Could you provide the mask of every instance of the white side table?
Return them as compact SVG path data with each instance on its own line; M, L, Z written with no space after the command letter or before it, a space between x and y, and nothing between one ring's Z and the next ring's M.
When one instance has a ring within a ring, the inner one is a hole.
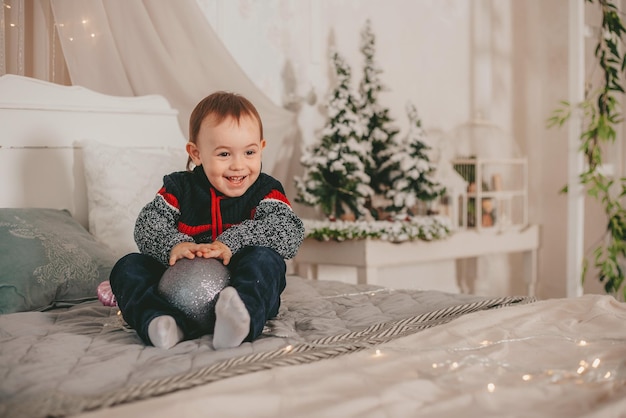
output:
M454 232L449 238L433 241L420 241L400 243L396 244L384 241L367 239L340 242L334 241L321 241L306 238L294 260L296 272L307 278L318 279L318 265L350 267L357 267L357 283L385 285L384 278L379 275L379 268L406 265L418 265L426 262L472 258L492 254L523 253L526 284L528 295L535 296L537 277L537 253L539 246L539 225L531 225L521 230L512 230L499 232L466 230Z

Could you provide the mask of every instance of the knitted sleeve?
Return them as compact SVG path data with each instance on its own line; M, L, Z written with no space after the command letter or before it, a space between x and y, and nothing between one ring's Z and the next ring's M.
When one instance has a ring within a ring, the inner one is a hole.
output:
M171 249L176 245L183 242L194 242L193 238L186 234L180 232L177 228L177 220L179 216L179 211L165 200L160 193L155 198L155 199L146 205L140 213L135 224L134 237L138 247L141 253L149 255L155 258L165 265L168 266Z
M262 246L272 248L284 258L289 259L295 256L304 238L304 226L301 220L293 211L283 194L277 191L273 191L260 202L256 209L253 219L247 220L226 230L216 239L228 246L234 254L247 246Z

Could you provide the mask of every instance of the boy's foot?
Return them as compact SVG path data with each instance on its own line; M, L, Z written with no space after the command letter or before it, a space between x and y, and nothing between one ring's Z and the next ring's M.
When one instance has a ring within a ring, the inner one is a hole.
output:
M152 344L157 348L168 349L175 345L183 339L183 332L178 326L174 318L168 315L162 315L151 320L148 327L148 335Z
M215 307L216 313L216 320L213 338L213 345L215 349L231 348L239 346L249 333L250 327L250 316L244 304L235 288L228 286L221 291Z

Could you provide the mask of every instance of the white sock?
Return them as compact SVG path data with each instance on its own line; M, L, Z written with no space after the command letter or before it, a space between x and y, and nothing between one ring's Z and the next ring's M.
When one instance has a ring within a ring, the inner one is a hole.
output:
M228 286L221 291L215 307L216 313L216 320L213 338L213 345L215 349L231 348L239 346L248 334L250 330L250 316L244 304L235 288Z
M158 348L167 349L171 348L183 339L183 332L178 326L174 318L168 315L162 315L151 320L148 327L148 335L153 345Z

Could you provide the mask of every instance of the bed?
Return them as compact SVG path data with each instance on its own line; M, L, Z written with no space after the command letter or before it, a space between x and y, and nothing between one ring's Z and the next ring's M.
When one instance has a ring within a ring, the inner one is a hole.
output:
M260 339L229 350L213 351L210 335L180 343L169 351L145 346L113 306L106 306L96 298L96 287L105 280L116 258L135 249L131 235L135 215L159 188L161 174L185 168L184 137L177 124L176 113L162 96L110 97L76 86L69 87L13 75L0 76L0 265L0 417L205 417L389 417L496 416L595 417L626 416L626 306L609 295L586 295L578 298L541 300L526 296L488 297L414 289L397 289L303 278L290 273L279 316L269 321Z

